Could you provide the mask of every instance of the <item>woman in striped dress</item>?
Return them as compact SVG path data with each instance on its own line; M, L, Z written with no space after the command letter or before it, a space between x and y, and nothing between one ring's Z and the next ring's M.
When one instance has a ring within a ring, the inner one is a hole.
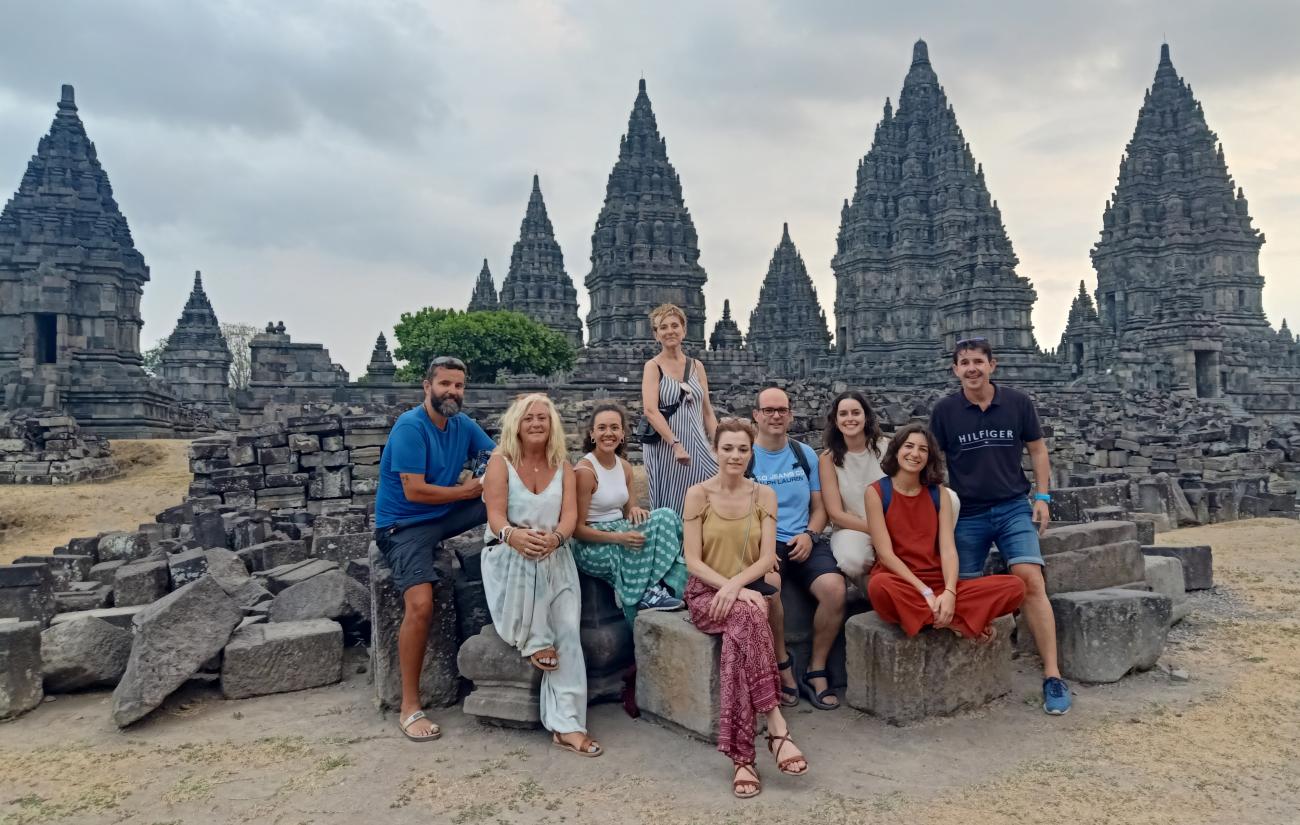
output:
M652 311L650 318L655 337L661 346L661 352L644 364L642 380L642 404L648 421L660 438L660 442L642 445L649 490L651 509L667 507L681 514L687 489L716 475L718 467L712 452L712 438L717 422L709 397L707 378L703 364L698 360L689 358L681 349L687 327L685 313L676 305L664 304ZM677 410L667 419L658 407L679 404ZM685 375L689 363L690 375Z

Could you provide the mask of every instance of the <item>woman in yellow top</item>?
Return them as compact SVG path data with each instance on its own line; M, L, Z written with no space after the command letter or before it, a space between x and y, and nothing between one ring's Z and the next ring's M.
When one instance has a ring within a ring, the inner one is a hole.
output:
M713 450L720 469L714 477L688 489L684 504L684 550L689 577L685 595L692 622L702 632L723 636L720 666L721 698L718 749L734 761L733 791L740 799L756 796L761 790L753 742L755 715L766 715L768 748L782 773L794 776L806 774L809 764L793 741L779 707L780 685L768 611L780 609L779 593L780 577L776 571L776 496L772 489L745 478L756 433L748 421L729 418L719 423L713 435Z

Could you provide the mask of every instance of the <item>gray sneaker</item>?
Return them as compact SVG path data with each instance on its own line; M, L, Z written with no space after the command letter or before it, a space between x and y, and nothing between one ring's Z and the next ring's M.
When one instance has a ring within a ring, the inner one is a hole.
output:
M683 600L675 597L661 584L656 584L648 589L636 606L638 611L651 611L668 612L680 610L685 606Z

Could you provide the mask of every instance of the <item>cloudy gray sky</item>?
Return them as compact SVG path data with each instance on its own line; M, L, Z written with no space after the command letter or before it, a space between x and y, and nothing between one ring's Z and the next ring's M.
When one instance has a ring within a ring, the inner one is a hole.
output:
M1020 265L1039 291L1034 320L1041 345L1055 346L1079 280L1095 285L1088 255L1163 39L1200 101L1267 240L1261 258L1265 309L1273 324L1300 322L1300 52L1300 5L1292 2L1176 2L1007 3L728 2L561 2L338 0L175 2L171 0L0 0L0 197L15 191L29 157L53 116L61 82L76 85L78 106L153 276L143 298L146 345L171 332L197 268L222 321L284 320L294 340L323 342L356 377L379 330L388 333L401 312L428 305L464 307L484 256L500 284L536 172L583 305L591 231L642 74L699 233L711 327L728 297L743 328L785 220L830 314L835 288L830 266L839 213L887 96L896 100L916 37L928 40L931 59L1004 216Z

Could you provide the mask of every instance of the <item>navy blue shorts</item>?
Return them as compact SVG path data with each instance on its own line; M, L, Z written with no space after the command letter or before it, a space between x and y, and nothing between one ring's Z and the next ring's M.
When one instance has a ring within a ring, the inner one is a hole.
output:
M411 587L424 583L435 584L440 581L435 554L440 548L441 542L485 523L487 519L485 504L479 499L455 503L443 516L424 522L380 528L375 531L374 538L380 551L393 574L394 584L402 594Z

